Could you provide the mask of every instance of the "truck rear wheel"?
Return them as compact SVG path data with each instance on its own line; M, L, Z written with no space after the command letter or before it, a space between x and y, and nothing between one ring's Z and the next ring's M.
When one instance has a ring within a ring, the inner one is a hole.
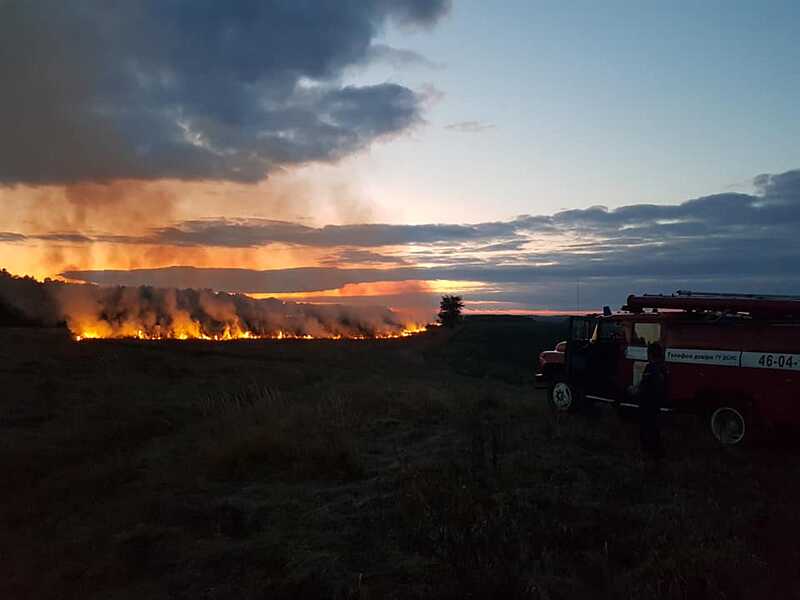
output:
M709 422L712 434L723 445L731 446L741 444L745 438L747 430L746 418L742 411L738 408L730 406L722 406L713 411Z
M577 390L564 381L555 381L550 389L550 401L551 405L556 411L563 412L570 412L576 410L578 406L579 400Z

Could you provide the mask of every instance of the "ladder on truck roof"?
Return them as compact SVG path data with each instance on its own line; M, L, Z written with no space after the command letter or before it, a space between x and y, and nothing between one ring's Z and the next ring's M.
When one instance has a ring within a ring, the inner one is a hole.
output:
M759 294L726 293L708 292L698 292L687 290L678 290L675 295L686 297L698 297L721 298L739 298L756 299L779 300L793 300L800 301L800 295L781 295Z
M789 296L695 292L680 290L673 295L630 295L623 309L635 313L641 312L647 308L680 310L702 312L731 313L747 313L753 316L762 316L774 318L783 318L800 319L800 296Z

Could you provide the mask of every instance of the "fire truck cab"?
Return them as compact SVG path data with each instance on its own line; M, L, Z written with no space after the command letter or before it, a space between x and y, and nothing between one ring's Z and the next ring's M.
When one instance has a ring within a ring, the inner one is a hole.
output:
M672 295L631 295L620 312L570 318L569 339L556 349L540 355L539 376L549 379L550 402L557 411L572 411L596 402L613 404L620 408L639 408L629 392L639 382L647 360L647 346L656 341L663 346L669 374L668 402L661 410L696 413L707 419L713 435L723 444L738 444L751 437L754 430L766 425L800 427L800 297L680 292Z

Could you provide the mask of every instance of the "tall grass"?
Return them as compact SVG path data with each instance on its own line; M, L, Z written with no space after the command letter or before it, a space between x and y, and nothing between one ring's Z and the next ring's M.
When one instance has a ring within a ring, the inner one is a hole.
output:
M359 415L352 410L349 400L333 391L310 397L289 397L272 388L252 384L240 389L208 396L198 401L198 409L204 418L202 439L200 443L200 456L211 477L222 479L245 479L263 475L293 480L310 479L356 479L362 474L356 437Z

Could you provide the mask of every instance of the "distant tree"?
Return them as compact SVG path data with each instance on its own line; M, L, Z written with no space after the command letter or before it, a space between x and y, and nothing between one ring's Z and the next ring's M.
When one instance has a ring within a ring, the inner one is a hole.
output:
M440 302L440 310L438 314L438 320L444 327L455 327L462 319L462 311L464 304L460 296L450 295L444 295Z

